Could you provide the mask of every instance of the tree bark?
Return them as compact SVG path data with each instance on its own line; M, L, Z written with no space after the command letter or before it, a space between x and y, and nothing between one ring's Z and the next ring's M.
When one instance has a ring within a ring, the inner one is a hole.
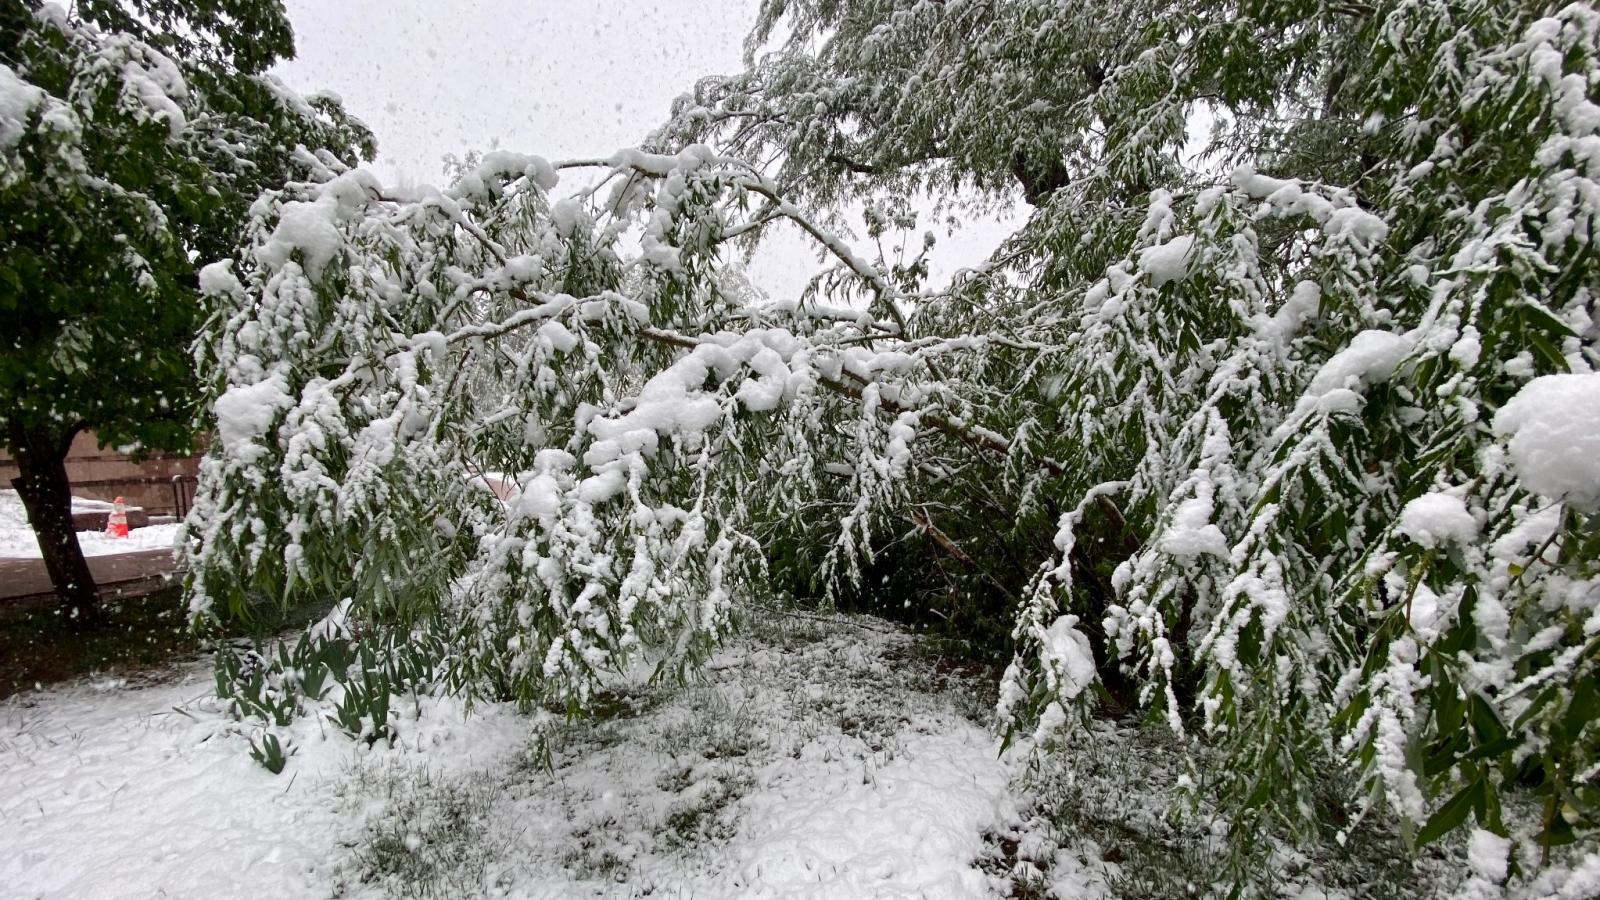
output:
M1064 162L1058 157L1044 157L1030 156L1019 150L1012 154L1011 171L1024 191L1024 198L1031 206L1042 206L1055 191L1070 185L1071 176Z
M70 485L65 466L66 457L77 428L55 430L29 429L13 422L8 435L11 451L21 474L13 480L38 541L47 570L64 609L82 625L98 624L102 617L96 586L78 541L72 519Z

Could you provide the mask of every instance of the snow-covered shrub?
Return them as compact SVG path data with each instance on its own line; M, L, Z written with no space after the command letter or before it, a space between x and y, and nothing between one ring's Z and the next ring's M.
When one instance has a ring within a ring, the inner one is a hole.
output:
M302 715L317 713L351 737L372 744L381 740L392 744L399 733L397 706L409 697L414 707L419 697L445 688L448 652L436 628L424 626L418 629L378 628L359 633L324 626L305 631L294 643L281 642L264 653L255 648L238 655L227 647L218 648L213 661L216 693L233 719L254 722L267 729L286 726ZM267 763L274 753L281 764L282 753L252 743L252 755L276 773L283 767ZM335 613L343 619L343 607Z
M1596 536L1600 386L1591 232L1600 196L1600 13L1583 3L1549 11L1518 3L1142 5L1110 22L1088 3L773 3L762 14L767 34L786 13L790 38L741 76L702 83L653 142L675 152L559 162L495 152L446 191L393 192L360 171L289 187L258 202L250 250L203 273L217 312L199 351L217 403L218 433L183 551L197 616L308 594L354 597L357 616L407 630L423 622L451 648L451 686L580 709L601 673L643 656L667 673L703 658L776 540L811 550L825 583L859 581L884 535L915 533L939 588L1006 598L1017 618L999 710L1012 738L1049 738L1105 694L1137 704L1206 749L1207 789L1242 852L1259 832L1339 842L1379 815L1415 846L1474 821L1523 871L1600 827L1600 540ZM920 270L860 258L822 222L831 204L933 185L1001 192L1016 182L1038 209L987 265L940 291L918 291ZM721 248L779 221L806 231L834 264L804 297L768 303L728 287ZM1214 119L1210 162L1192 164L1184 126L1201 110ZM558 173L585 166L607 172L600 186L553 201ZM777 156L776 178L740 161Z

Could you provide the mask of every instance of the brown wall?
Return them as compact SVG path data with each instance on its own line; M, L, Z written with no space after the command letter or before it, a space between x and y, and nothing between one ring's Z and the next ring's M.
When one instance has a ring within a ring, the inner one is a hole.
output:
M100 447L92 432L83 432L76 437L70 449L66 466L75 496L109 501L121 495L130 506L142 507L151 515L170 515L176 512L172 476L196 476L200 457L157 454L138 463L111 448ZM0 448L0 486L8 488L19 472L8 454ZM193 496L193 480L181 485L185 502Z

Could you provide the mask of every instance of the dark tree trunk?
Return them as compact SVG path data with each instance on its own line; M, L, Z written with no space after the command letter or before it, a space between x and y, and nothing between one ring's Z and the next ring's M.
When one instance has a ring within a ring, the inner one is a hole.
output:
M1064 162L1058 157L1035 157L1019 151L1013 153L1011 164L1012 173L1023 189L1025 200L1032 206L1042 206L1051 194L1071 183L1071 176Z
M77 429L31 430L13 422L7 435L20 475L12 481L19 494L39 543L43 559L57 594L68 613L83 625L98 624L102 615L93 578L79 544L72 520L70 486L64 460Z

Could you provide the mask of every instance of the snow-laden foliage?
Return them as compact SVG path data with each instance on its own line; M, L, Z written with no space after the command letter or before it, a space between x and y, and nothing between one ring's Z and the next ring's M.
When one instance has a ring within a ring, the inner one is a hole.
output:
M698 146L672 158L627 152L610 161L615 184L604 204L550 199L558 168L537 157L492 153L448 191L394 197L359 169L262 198L251 253L204 269L201 281L218 305L213 338L202 345L216 393L217 445L206 463L187 548L196 613L221 600L239 612L255 590L278 596L352 596L362 611L412 622L443 611L461 655L457 676L521 699L583 704L598 672L648 650L674 666L697 657L726 629L733 591L760 562L760 544L749 531L815 491L817 445L850 445L855 465L848 475L864 500L892 496L904 471L918 413L891 383L915 358L872 347L862 337L898 330L861 313L748 304L741 284L716 261L719 243L743 227L737 207L776 195L769 181ZM838 243L840 257L866 277L882 280ZM885 426L881 410L902 410ZM639 251L625 261L624 239Z
M244 211L261 190L323 169L315 153L348 163L373 152L371 134L332 98L303 99L261 70L293 50L281 4L263 3L229 13L215 3L145 4L85 3L74 9L28 0L0 12L0 256L0 309L6 312L8 340L0 356L0 430L66 432L92 427L108 442L180 449L192 440L192 373L185 350L200 316L194 285L195 255L210 260L235 250ZM201 26L224 13L237 23L215 44ZM243 47L236 46L235 27L256 35ZM159 29L142 22L145 17L163 20ZM139 365L122 364L137 352Z
M1101 696L1147 709L1220 762L1185 780L1224 814L1240 849L1264 849L1261 832L1340 841L1378 815L1421 844L1475 820L1475 839L1524 872L1600 826L1600 574L1597 570L1600 401L1591 232L1600 195L1600 12L1497 2L1133 4L1115 14L1077 3L766 3L749 72L700 84L650 143L677 155L617 154L601 187L553 202L557 171L581 165L494 153L448 191L399 196L357 171L269 195L258 204L253 249L203 278L220 311L203 347L220 433L185 547L196 613L306 592L353 597L360 616L446 623L459 685L581 706L597 672L642 652L672 670L724 632L733 598L770 554L797 552L837 583L858 579L908 523L927 553L916 569L955 595L1008 604L1017 625L1000 707L1012 737L1048 739ZM987 265L938 292L916 290L919 270L860 259L818 222L844 200L864 200L881 230L885 199L913 188L971 188L1003 199L1015 183L1038 209ZM752 302L721 261L720 247L780 221L810 233L835 263L800 301ZM1205 121L1208 151L1195 155L1185 130Z

